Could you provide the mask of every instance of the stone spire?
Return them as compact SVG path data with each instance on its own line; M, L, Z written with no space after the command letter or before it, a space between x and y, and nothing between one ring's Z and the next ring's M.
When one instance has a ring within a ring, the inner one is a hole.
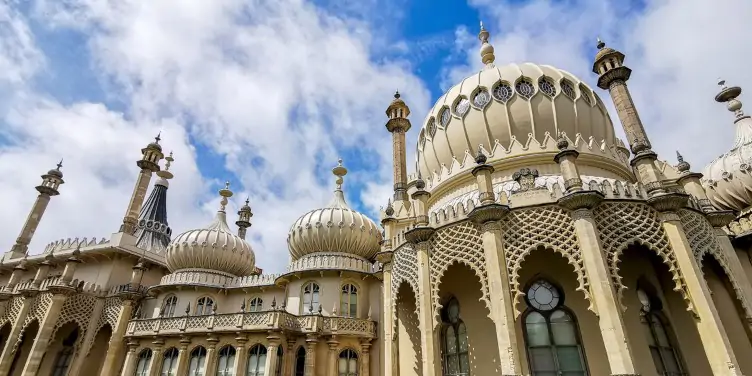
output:
M149 144L141 150L142 154L141 159L136 162L137 166L141 169L139 174L122 224L119 231L126 234L132 235L136 229L138 221L138 216L145 198L147 189L153 173L160 170L159 163L164 157L162 152L162 148L159 144L161 132L155 137L155 141Z
M644 128L626 83L631 75L631 69L623 65L625 54L608 47L599 37L597 46L598 50L594 60L593 72L599 75L598 82L598 87L609 91L625 133L628 137L631 151L634 155L631 164L637 171L637 177L645 186L650 195L664 193L661 181L660 174L654 163L657 159L656 153L652 151L652 147Z
M35 188L39 193L15 243L12 247L10 251L6 253L6 259L25 257L28 253L28 247L50 200L51 197L59 195L58 187L64 183L62 170L62 159L54 169L49 170L46 174L42 175L42 183Z
M725 103L728 110L734 114L734 122L736 126L736 131L733 149L740 147L746 144L752 143L752 119L742 111L743 103L737 98L742 94L742 89L738 86L727 87L725 80L719 79L718 84L722 90L715 96L715 100L720 103Z
M249 205L249 198L247 198L244 205L241 208L238 213L239 217L238 221L235 222L238 227L238 236L243 239L245 239L246 235L247 228L251 227L250 219L253 215L251 208Z
M174 176L169 170L174 159L171 151L169 155L165 158L166 162L165 169L156 172L158 177L150 194L141 210L134 235L137 239L136 246L142 249L157 253L161 253L165 251L169 243L172 231L168 224L167 217L167 191L169 187L169 182Z
M481 60L486 66L492 66L495 60L494 48L489 42L489 37L490 35L483 25L482 20L480 23L480 30L478 38L481 42L480 52Z
M394 189L394 197L395 201L407 201L407 183L406 160L406 132L412 127L408 117L410 113L410 109L401 98L399 92L395 92L394 99L388 107L386 113L389 119L386 124L387 130L392 133Z

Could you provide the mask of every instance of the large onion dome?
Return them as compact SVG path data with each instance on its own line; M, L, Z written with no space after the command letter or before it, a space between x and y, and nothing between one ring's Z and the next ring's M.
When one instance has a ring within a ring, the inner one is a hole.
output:
M737 98L741 93L741 87L725 87L725 81L719 81L722 89L715 99L719 102L726 102L728 110L735 114L735 139L733 147L727 152L714 160L706 166L703 172L704 178L704 184L707 194L713 205L719 209L741 211L752 205L752 119L742 111L742 104Z
M229 189L229 183L226 183L226 187L218 192L222 197L221 206L215 217L213 222L206 227L187 231L175 237L168 245L165 258L168 268L171 272L182 271L196 271L214 273L230 276L244 276L251 275L255 267L255 256L249 244L231 230L227 223L225 208L232 193Z
M345 253L368 259L372 258L380 249L381 233L376 224L365 215L350 208L345 199L341 186L347 171L340 160L338 166L332 170L337 179L333 198L327 206L307 212L295 221L291 227L288 236L288 247L293 261L310 254L319 253Z
M614 127L606 108L598 96L587 84L569 72L551 66L528 63L498 66L494 64L494 51L488 40L489 32L482 28L479 37L482 43L480 54L485 66L478 72L459 82L438 99L426 118L418 137L417 154L417 168L432 188L452 176L467 170L467 166L474 166L474 158L481 144L490 164L503 159L518 163L523 156L531 156L538 161L551 160L558 150L555 146L556 140L563 131L582 155L580 162L605 167L621 176L629 176L632 170L628 165L629 152L615 134Z

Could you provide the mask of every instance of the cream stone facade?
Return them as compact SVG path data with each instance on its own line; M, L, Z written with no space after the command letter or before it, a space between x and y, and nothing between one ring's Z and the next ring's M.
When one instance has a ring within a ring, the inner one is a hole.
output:
M348 206L342 189L347 171L341 161L334 169L334 193L328 205L305 212L291 226L288 237L290 261L284 274L266 274L256 265L254 252L245 238L254 215L247 200L237 214L236 231L228 222L229 183L219 191L221 205L210 225L174 235L167 221L167 201L173 158L163 154L159 136L142 150L137 178L120 229L107 239L69 239L51 243L40 253L28 248L37 226L64 182L61 165L43 175L36 200L15 244L4 254L0 268L0 375L198 376L263 375L326 376L400 375L605 376L752 376L752 118L742 113L741 88L722 85L716 99L733 112L737 136L733 148L696 174L680 154L676 167L657 157L626 85L631 74L623 54L599 41L592 72L598 75L598 87L610 95L629 143L618 140L609 114L597 92L572 74L550 66L527 63L497 66L487 30L480 28L482 70L462 81L439 98L418 132L416 174L407 173L405 133L411 129L410 110L398 93L387 109L387 131L392 133L394 193L381 213L380 226Z

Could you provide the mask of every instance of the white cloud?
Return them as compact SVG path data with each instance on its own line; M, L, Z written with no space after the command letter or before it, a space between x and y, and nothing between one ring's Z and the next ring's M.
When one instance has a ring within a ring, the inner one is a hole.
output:
M92 235L107 236L119 227L137 171L134 165L140 148L161 128L164 150L175 149L174 178L170 187L168 215L175 233L208 221L216 206L216 193L207 192L208 184L226 179L212 172L202 177L198 171L195 152L188 142L189 135L226 159L226 169L234 173L244 186L234 188L237 203L250 196L254 214L250 235L259 266L272 273L282 270L286 261L286 234L295 217L328 201L332 184L328 176L323 186L316 174L334 164L339 153L353 150L368 154L373 165L352 167L365 172L348 177L366 186L391 187L390 138L384 127L384 111L397 87L418 115L426 112L429 94L406 61L373 58L371 45L390 46L400 41L382 41L363 20L334 15L299 0L273 1L152 2L132 1L71 0L36 2L34 16L49 27L80 32L86 39L95 68L109 95L126 103L126 114L119 114L99 103L82 103L64 106L38 92L15 98L6 120L12 125L13 143L0 149L0 186L4 189L3 204L12 209L0 213L0 223L10 229L0 240L9 247L31 203L39 174L49 169L60 155L65 155L65 183L59 197L54 198L32 244L33 253L55 238ZM365 204L372 209L379 201L367 195ZM23 173L10 174L16 166L24 166ZM23 26L27 24L22 15L12 12ZM19 44L20 37L5 38ZM349 192L349 197L359 197L358 192ZM23 61L16 67L30 67Z
M674 150L679 149L693 166L693 170L700 171L712 158L727 151L732 144L733 134L732 115L712 99L717 92L716 77L723 76L730 84L744 86L752 91L752 72L748 66L752 56L747 39L752 33L752 25L748 21L752 13L752 3L744 0L727 0L716 2L701 0L652 0L643 8L635 8L638 3L615 0L580 0L560 2L536 0L523 3L504 1L470 0L470 4L478 9L492 32L492 42L495 46L497 63L531 61L542 64L550 64L571 72L595 86L596 76L591 71L596 36L600 36L612 47L623 51L627 56L625 63L633 70L630 89L653 145L660 158L675 161ZM445 67L445 79L451 82L480 68L477 39L473 41L462 30L458 30L456 41L467 53L467 65ZM610 109L618 132L623 134L607 92L599 90L599 94ZM752 103L752 97L747 95L747 102Z

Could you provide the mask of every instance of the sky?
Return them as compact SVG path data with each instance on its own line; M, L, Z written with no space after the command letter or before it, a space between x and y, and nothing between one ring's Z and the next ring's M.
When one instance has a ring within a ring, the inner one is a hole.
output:
M237 209L247 197L254 212L248 238L256 253L257 265L267 272L282 272L288 261L287 230L299 215L328 203L335 181L330 171L340 156L349 170L344 187L350 205L375 219L391 193L391 144L384 112L397 89L412 110L408 145L415 145L420 126L434 101L457 82L481 68L477 35L481 19L490 33L498 64L529 61L568 70L594 87L597 78L591 71L597 36L624 53L633 73L628 85L658 157L676 163L675 150L680 150L695 172L733 145L733 116L714 100L718 77L752 91L752 51L748 39L752 32L752 2L745 0L399 0L224 0L202 1L79 0L0 0L0 227L0 246L10 250L34 201L41 175L63 158L65 183L51 202L30 246L30 254L41 253L47 243L64 238L108 238L120 227L137 175L140 150L160 132L165 152L174 151L173 177L168 193L168 221L175 234L209 223L220 204L217 190L230 180L233 192L229 220L234 223ZM621 135L621 127L607 93L599 90ZM414 146L409 146L408 167L414 166Z

